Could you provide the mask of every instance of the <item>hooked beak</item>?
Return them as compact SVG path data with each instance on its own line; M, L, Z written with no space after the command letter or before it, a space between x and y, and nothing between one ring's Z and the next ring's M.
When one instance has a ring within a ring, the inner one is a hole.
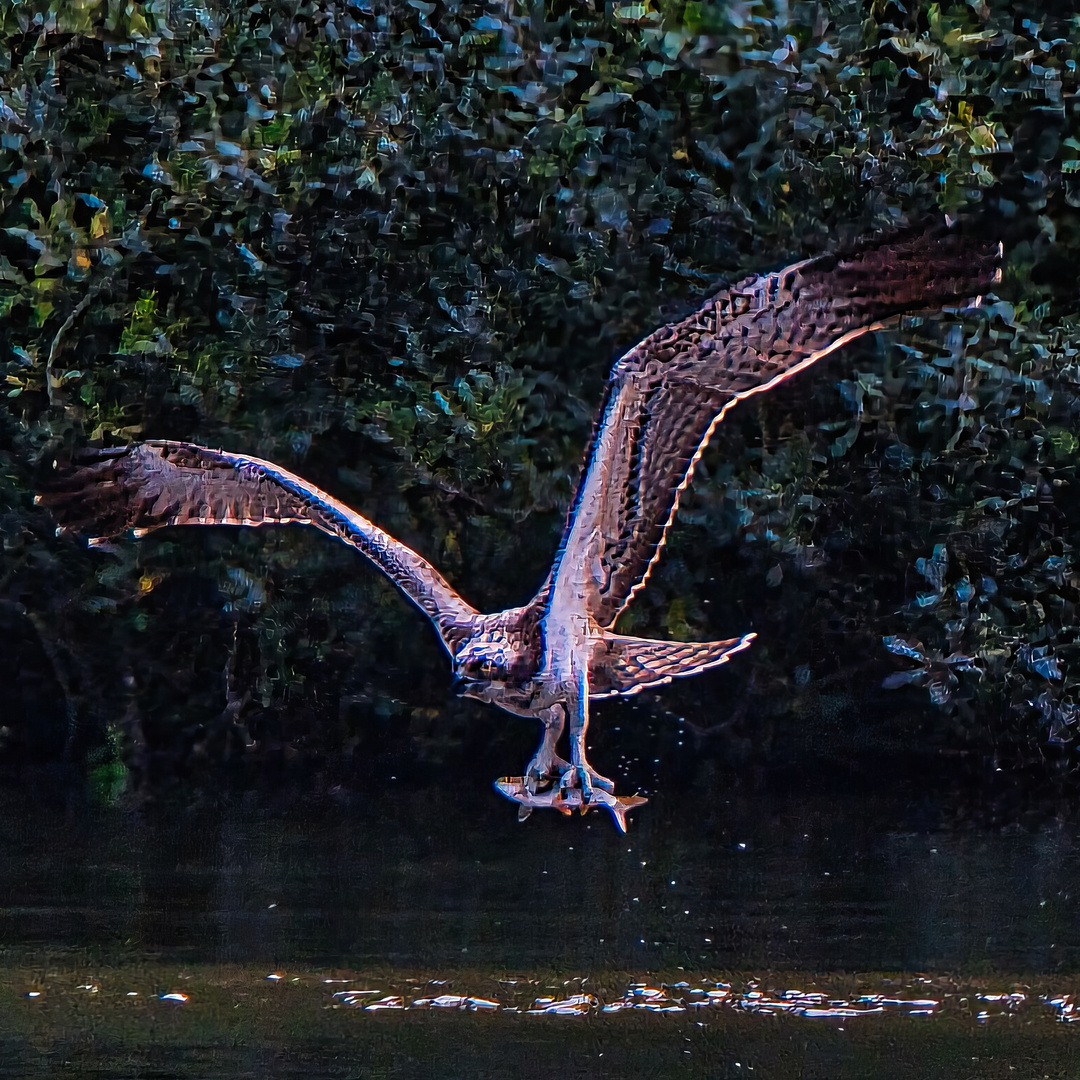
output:
M457 696L464 696L474 684L473 680L457 674L452 680L451 685L452 692Z

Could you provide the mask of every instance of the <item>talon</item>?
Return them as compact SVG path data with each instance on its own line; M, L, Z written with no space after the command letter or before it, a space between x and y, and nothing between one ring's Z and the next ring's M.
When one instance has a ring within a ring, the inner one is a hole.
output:
M581 768L583 776L583 787L586 788L591 796L595 787L611 794L614 790L615 786L614 782L598 773L590 767L586 765Z
M560 779L560 797L566 799L567 793L577 788L582 788L584 793L584 787L580 770L575 767L566 770L562 775Z
M591 777L593 785L600 788L609 793L614 793L615 785L613 781L599 774L594 772Z
M533 794L549 791L556 781L561 781L570 767L568 762L556 755L550 755L538 754L528 765L525 775L526 788Z
M550 790L554 782L554 778L545 775L540 773L535 770L530 769L526 777L526 786L528 791L532 794L538 794Z

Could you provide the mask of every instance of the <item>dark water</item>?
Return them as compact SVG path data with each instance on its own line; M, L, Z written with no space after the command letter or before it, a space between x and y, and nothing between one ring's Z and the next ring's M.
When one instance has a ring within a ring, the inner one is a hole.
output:
M136 955L193 963L400 965L432 972L460 966L492 971L554 967L585 976L593 971L753 970L858 971L1075 972L1080 956L1080 917L1075 900L1080 859L1077 822L1063 818L998 826L912 827L921 795L909 778L871 791L805 782L791 789L708 791L703 781L662 791L637 812L628 837L617 835L606 815L567 819L539 812L519 826L512 806L476 782L411 787L388 779L365 797L260 809L239 798L213 808L185 806L64 810L24 792L7 798L0 824L0 939L10 957L87 950L118 961Z
M922 1075L1068 1075L1077 1062L1071 1004L1046 1000L1075 993L1080 927L1075 903L1080 827L1064 813L997 824L960 820L957 791L944 795L930 756L887 781L780 773L753 781L730 771L726 790L700 778L655 794L622 838L604 815L568 819L539 813L520 826L511 805L471 777L428 785L386 779L368 791L263 805L242 794L210 807L178 796L168 804L66 808L28 790L6 792L0 823L0 1075L128 1076L366 1076L550 1075L853 1076L879 1075L886 1064ZM372 1002L421 1003L438 996L473 996L494 1006L368 1011ZM597 998L570 1017L528 1015L538 999L566 1000L586 992ZM637 982L661 989L671 1013L602 1006L646 1001ZM727 983L731 999L698 1008L708 990ZM830 1003L856 1007L860 1015L817 1018ZM937 1002L925 1012L888 1003L893 999Z

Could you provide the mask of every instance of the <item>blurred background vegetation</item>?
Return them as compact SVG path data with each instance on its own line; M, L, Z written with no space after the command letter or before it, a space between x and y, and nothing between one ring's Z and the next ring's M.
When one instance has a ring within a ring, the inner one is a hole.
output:
M1 0L0 10L0 488L0 773L14 785L52 776L66 799L157 798L179 787L211 802L242 786L268 798L378 791L382 783L481 782L520 769L537 738L532 726L450 696L445 659L425 621L353 553L302 530L176 530L91 551L32 504L51 462L84 440L185 439L273 459L329 490L429 557L477 607L495 608L527 600L550 565L608 366L625 347L725 283L896 225L950 217L1006 235L1006 279L981 310L928 315L861 343L732 416L705 459L660 568L624 623L633 632L707 639L757 629L755 647L725 670L601 712L594 739L596 765L629 789L827 769L841 778L936 757L1005 804L1072 784L1077 715L1080 501L1077 497L1080 210L1079 21L1068 4L855 0L614 3L294 0Z

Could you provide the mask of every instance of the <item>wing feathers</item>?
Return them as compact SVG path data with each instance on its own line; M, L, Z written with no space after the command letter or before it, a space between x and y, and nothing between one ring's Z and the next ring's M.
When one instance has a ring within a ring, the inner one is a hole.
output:
M714 428L737 401L775 386L848 342L905 312L932 308L978 295L999 279L1000 245L940 230L869 245L844 258L828 255L801 262L772 274L756 275L713 297L683 321L659 329L626 353L614 366L559 555L541 597L550 596L563 566L599 565L599 579L586 601L589 616L602 628L609 629L630 599L644 584L696 464Z
M125 448L84 452L85 465L61 477L39 501L56 509L65 528L85 530L87 526L113 534L132 528L138 535L163 526L199 524L258 525L293 523L312 525L354 547L371 560L432 620L451 656L470 631L477 614L425 559L325 492L284 469L260 459L178 442L148 442Z

